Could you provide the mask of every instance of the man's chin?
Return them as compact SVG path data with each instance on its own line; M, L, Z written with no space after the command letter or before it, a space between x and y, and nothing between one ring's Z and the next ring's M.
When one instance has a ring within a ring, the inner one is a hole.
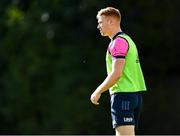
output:
M101 36L107 36L105 34L101 32Z

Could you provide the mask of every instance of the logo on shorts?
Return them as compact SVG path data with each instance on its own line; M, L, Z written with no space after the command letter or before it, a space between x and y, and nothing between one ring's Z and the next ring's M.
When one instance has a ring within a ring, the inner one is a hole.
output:
M133 120L133 118L131 117L124 117L124 122L132 122Z

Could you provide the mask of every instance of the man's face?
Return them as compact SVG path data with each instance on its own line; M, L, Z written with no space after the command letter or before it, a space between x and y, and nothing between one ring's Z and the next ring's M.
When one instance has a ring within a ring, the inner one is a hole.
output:
M98 24L97 28L99 29L102 36L108 36L109 26L110 22L109 24L109 20L108 17L107 17L103 15L101 16L99 16L98 20Z

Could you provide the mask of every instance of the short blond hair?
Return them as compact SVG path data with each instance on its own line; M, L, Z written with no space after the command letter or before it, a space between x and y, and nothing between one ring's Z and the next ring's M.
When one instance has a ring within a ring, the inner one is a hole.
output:
M106 7L106 8L99 10L96 17L97 17L98 20L99 16L103 16L101 15L107 16L111 16L115 17L120 20L121 20L121 14L119 10L113 7Z

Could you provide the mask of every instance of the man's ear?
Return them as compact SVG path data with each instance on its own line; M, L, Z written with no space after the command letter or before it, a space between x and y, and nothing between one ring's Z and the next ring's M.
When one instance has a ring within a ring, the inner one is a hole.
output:
M108 19L108 24L111 25L113 24L113 21L110 19Z

